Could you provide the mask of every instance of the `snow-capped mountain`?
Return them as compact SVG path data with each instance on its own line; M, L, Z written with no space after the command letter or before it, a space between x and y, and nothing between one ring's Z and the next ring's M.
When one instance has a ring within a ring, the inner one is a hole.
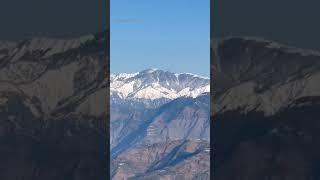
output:
M148 69L137 73L111 75L110 80L111 105L110 108L110 146L111 168L111 179L115 180L122 179L158 179L160 175L165 175L167 179L200 179L209 179L209 170L210 164L208 156L210 129L210 100L209 96L210 86L210 79L189 73L176 73L155 69ZM188 172L191 163L195 171ZM143 157L143 159L136 158Z
M148 69L140 72L128 74L124 73L116 75L111 75L110 90L112 97L117 97L121 99L141 99L150 100L163 99L168 99L172 100L181 97L191 97L195 98L202 94L210 92L210 82L209 78L204 77L196 75L189 73L174 73L166 71L155 69Z

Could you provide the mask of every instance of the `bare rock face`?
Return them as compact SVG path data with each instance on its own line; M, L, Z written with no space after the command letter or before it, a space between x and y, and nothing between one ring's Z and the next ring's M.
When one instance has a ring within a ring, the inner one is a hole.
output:
M319 157L317 152L319 148L319 133L316 129L320 128L318 121L320 116L319 109L320 88L319 84L320 72L320 52L299 49L280 45L274 42L252 38L233 37L222 40L215 50L215 56L212 60L214 65L212 69L214 78L213 93L212 117L214 128L213 132L215 148L214 164L215 170L215 179L222 180L241 179L245 180L268 179L290 179L294 180L313 179L319 179Z
M108 79L108 44L107 31L85 37L74 39L55 39L39 38L11 43L0 43L0 147L0 164L1 168L0 179L28 179L32 180L67 179L105 179L106 175L107 161L108 154L105 145L107 141L107 111Z

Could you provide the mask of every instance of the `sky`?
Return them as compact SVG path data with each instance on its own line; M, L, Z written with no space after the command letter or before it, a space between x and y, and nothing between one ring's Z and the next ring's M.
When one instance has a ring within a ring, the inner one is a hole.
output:
M111 45L110 49L111 69L111 73L123 73L138 72L145 69L154 68L166 70L174 72L187 72L205 76L209 76L210 54L210 0L117 0L111 0L110 5L110 21Z
M299 0L221 0L219 1L214 1L213 8L212 29L214 32L214 37L236 36L252 36L265 38L265 39L277 41L284 44L301 48L320 49L320 38L319 34L320 30L320 25L319 21L320 13L319 9L320 5L320 0L309 0L305 1Z

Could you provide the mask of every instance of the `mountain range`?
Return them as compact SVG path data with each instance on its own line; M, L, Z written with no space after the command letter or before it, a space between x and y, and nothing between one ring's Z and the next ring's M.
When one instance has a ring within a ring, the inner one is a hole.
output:
M210 155L213 156L214 178L218 180L250 179L288 179L292 180L311 179L319 179L320 145L319 131L320 77L320 52L313 50L306 50L287 46L263 39L242 37L230 37L219 40L216 47L212 47L211 71L213 75L211 85L208 79L188 73L173 73L161 70L149 69L138 73L114 75L109 76L108 31L79 38L69 39L36 38L15 42L0 42L0 148L0 179L23 179L42 180L65 179L83 180L90 179L106 179L107 159L111 155L111 179L210 179ZM110 94L110 123L108 123L108 100ZM110 155L105 145L110 137ZM210 148L210 142L214 142L214 155ZM210 137L210 122L214 127Z
M111 171L112 179L209 179L210 161L210 100L209 96L210 90L210 82L209 78L199 76L189 73L174 73L162 70L154 69L149 69L136 73L111 75L110 88L110 125Z

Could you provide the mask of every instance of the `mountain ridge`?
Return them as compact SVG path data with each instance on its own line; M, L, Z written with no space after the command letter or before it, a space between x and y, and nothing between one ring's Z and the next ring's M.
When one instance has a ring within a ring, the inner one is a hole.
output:
M246 179L250 180L261 179L290 179L294 180L309 179L319 179L319 158L318 154L319 148L319 106L320 88L319 84L320 76L320 54L313 50L307 50L280 45L276 42L264 40L260 38L232 37L220 41L215 48L210 49L213 53L211 70L214 78L212 88L216 91L212 92L211 119L213 123L214 130L210 137L214 139L215 150L214 154L215 179L220 180Z
M136 73L123 73L116 75L111 75L111 81L110 86L111 92L111 96L116 96L122 99L145 99L154 100L163 98L172 100L173 99L184 96L189 97L196 97L202 94L210 91L210 82L209 78L204 77L189 73L173 73L166 71L155 69L147 69Z

